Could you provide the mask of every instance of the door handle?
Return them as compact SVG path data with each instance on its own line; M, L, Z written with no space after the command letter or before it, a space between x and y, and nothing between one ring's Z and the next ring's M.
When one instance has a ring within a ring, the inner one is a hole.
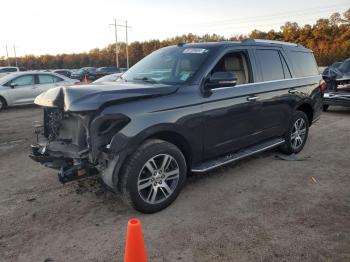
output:
M251 97L247 97L247 101L248 101L252 102L257 100L260 98L257 96L249 96Z
M289 92L287 93L294 94L298 91L295 89L291 89L287 91Z

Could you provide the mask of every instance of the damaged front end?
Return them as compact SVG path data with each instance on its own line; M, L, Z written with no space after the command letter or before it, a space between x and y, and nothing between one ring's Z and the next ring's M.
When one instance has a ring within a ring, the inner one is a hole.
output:
M30 157L33 160L51 168L58 169L58 173L59 181L63 183L78 179L95 175L98 173L96 169L89 160L88 130L87 125L89 117L79 114L65 112L61 109L57 108L44 107L44 122L43 126L35 126L35 132L37 135L37 143L31 146L32 151Z

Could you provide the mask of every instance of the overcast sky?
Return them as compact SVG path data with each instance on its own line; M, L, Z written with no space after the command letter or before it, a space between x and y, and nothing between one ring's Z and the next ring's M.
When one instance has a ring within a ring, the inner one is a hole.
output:
M17 47L17 55L34 54L47 54L68 53L88 51L94 47L103 48L114 41L114 34L113 27L109 26L113 19L128 20L131 27L129 34L129 41L156 39L162 39L192 32L196 34L214 33L228 37L237 34L245 34L254 29L264 30L277 29L286 21L295 21L302 25L306 23L313 24L319 17L327 17L334 12L343 12L350 7L349 0L295 0L291 1L253 0L236 1L230 0L121 0L62 0L58 1L46 0L1 0L0 29L0 57L6 55L5 45L8 45L9 55L13 57L13 44ZM125 33L121 27L118 32L122 42L125 38Z

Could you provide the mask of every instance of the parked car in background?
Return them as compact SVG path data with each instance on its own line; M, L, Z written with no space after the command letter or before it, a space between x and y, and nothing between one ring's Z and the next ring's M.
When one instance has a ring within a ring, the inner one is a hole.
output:
M8 106L31 104L34 102L35 97L39 95L43 92L53 87L62 86L67 86L76 84L78 80L73 80L63 76L54 73L40 72L16 72L0 78L0 110L1 110Z
M90 75L95 73L96 69L96 67L84 67L76 71L71 74L70 78L75 79L77 79L81 81L86 77L89 78Z
M89 79L93 81L98 79L104 76L119 72L119 70L115 67L100 67L96 69L96 71L89 74Z
M333 74L334 76L334 71L337 72L337 69L341 66L343 62L336 62L334 63L330 66L325 68L322 73L322 77L326 80L327 78L331 78L332 76Z
M328 110L329 106L341 106L350 107L350 59L347 59L337 68L336 75L329 79L327 79L327 87L324 95L323 102L323 110L326 111Z
M72 74L71 70L65 69L59 69L51 71L57 74L65 76L69 78L70 78L71 74Z
M9 66L7 67L0 67L0 78L8 74L15 72L19 72L21 70L17 67L13 67Z
M113 74L107 75L98 79L93 82L94 83L110 82L114 82L121 78L121 76L124 74L122 73L117 73Z
M35 103L43 107L44 123L38 142L32 146L32 159L49 167L58 169L58 177L62 183L99 174L105 184L115 191L121 193L123 200L141 212L150 213L157 212L171 204L184 186L188 172L202 173L277 146L283 152L289 154L301 152L307 140L309 128L319 117L322 111L323 82L312 51L296 44L274 41L249 39L245 41L187 44L181 44L160 49L147 56L123 74L121 79L113 83L91 84L83 88L67 87L54 88L37 97Z

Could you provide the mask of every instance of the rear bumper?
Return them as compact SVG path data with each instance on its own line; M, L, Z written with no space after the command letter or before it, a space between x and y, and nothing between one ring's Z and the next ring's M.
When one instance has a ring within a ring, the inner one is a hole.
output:
M336 92L332 93L325 93L323 100L323 104L325 105L342 106L346 107L350 107L350 93L343 93Z

